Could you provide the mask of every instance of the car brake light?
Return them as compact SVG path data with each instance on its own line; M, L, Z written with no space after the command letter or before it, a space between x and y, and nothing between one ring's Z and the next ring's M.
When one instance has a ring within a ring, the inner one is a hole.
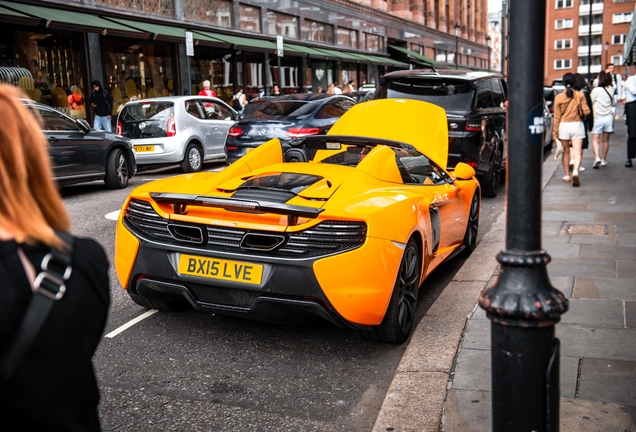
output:
M155 103L156 102L150 101L146 101L148 102L139 102L139 105L151 105Z
M554 110L553 112L553 107L551 106L548 108L550 113L553 114Z
M477 164L476 162L468 161L469 162L465 162L465 163L473 168L474 168L478 165Z
M237 137L242 135L243 133L243 129L237 126L232 126L229 130L228 135L232 137Z
M176 135L176 125L174 116L168 120L167 129L167 137L171 137Z
M117 123L117 127L116 131L117 135L123 135L123 126L121 122L119 120Z
M321 132L319 128L289 128L286 132L287 135L294 138L298 137L321 134L319 133Z
M230 151L234 151L238 149L238 146L226 146L226 150Z
M470 131L477 132L481 131L481 122L469 121L466 124L466 131Z

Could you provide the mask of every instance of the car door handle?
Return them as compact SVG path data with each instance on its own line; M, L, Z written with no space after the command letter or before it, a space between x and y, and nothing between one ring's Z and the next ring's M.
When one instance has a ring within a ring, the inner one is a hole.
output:
M50 142L58 142L59 140L58 138L54 137L49 137L48 140Z

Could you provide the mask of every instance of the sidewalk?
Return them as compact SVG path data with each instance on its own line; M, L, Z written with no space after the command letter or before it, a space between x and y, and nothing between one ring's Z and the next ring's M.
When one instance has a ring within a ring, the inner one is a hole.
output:
M561 341L561 431L636 431L636 168L625 168L625 124L617 119L608 158L609 165L598 170L592 170L593 153L590 147L585 153L580 188L562 182L563 170L551 155L543 167L543 246L553 258L548 268L551 283L570 298L570 308L556 327L557 336ZM477 303L479 293L494 282L498 272L495 256L504 247L505 217L503 213L417 327L397 371L373 431L487 432L491 430L490 322Z

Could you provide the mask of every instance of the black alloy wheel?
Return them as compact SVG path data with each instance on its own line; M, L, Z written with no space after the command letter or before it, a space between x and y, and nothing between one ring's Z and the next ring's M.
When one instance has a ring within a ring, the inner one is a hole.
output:
M487 174L480 179L480 184L482 187L482 192L483 196L493 198L497 196L500 184L501 176L501 170L503 158L503 148L501 145L497 145L492 162L491 167Z
M129 165L125 155L120 148L114 148L109 154L107 158L107 163L105 171L105 178L104 180L107 187L111 189L119 189L124 188L127 186L129 178Z
M203 161L203 156L200 147L194 143L190 143L187 147L185 153L184 159L181 163L181 167L185 173L197 172L202 169Z
M462 245L465 248L461 251L460 256L467 257L475 250L477 243L477 239L479 223L479 214L480 208L479 189L476 189L471 202L466 231Z
M355 334L363 338L392 343L403 343L409 336L413 326L417 302L421 272L421 255L415 240L411 238L405 248L388 308L384 318L381 324L372 328L371 331L356 331Z

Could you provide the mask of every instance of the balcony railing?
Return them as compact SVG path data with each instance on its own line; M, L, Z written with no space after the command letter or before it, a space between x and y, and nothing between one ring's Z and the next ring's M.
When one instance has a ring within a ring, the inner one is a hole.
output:
M592 45L591 48L591 55L595 55L597 56L602 54L603 46L604 45L599 44L597 45ZM588 54L588 46L579 46L578 49L578 56L587 56Z
M594 3L592 6L592 14L594 15L603 13L604 9L604 4L602 3ZM579 8L579 16L588 15L589 15L590 7L589 3L588 5L580 5Z
M590 73L600 73L601 71L601 65L592 65L590 68ZM588 66L578 66L577 69L577 73L583 74L587 74L588 72Z
M603 24L592 24L591 29L591 34L593 35L602 34L603 32ZM580 25L578 31L578 35L581 36L588 35L589 33L589 25Z

